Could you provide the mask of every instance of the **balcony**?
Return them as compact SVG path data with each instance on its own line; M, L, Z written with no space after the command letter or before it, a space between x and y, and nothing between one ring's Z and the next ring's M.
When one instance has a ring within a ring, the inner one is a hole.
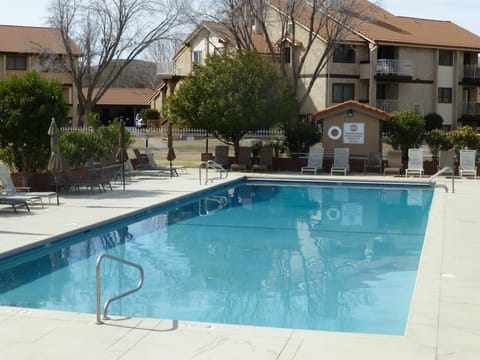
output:
M376 107L379 109L390 113L394 111L398 110L398 105L399 101L395 99L377 99L376 103Z
M167 79L178 76L178 77L187 76L189 72L186 68L186 66L183 66L174 61L167 61L169 62L165 62L157 63L157 76L158 76L163 79Z
M475 65L464 65L464 75L462 83L462 85L480 85L480 68L478 65L474 64Z
M378 59L376 65L376 74L375 76L377 80L394 81L399 81L403 80L412 79L413 75L413 62L409 60L383 59Z
M480 103L464 103L463 106L463 114L466 115L479 116L480 114Z

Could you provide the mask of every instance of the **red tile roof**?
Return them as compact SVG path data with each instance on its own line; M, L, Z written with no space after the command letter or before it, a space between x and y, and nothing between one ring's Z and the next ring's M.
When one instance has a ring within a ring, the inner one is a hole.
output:
M356 108L362 110L366 112L373 113L378 117L383 120L387 120L391 118L391 114L379 109L359 102L354 100L348 100L348 101L338 104L329 107L316 113L312 114L312 119L319 119L324 117L332 113L345 109L352 108Z
M39 27L14 26L10 25L0 25L0 52L7 53L37 54L42 53L49 52L57 54L66 54L62 39L59 31L53 28ZM81 50L73 43L74 54L81 55Z

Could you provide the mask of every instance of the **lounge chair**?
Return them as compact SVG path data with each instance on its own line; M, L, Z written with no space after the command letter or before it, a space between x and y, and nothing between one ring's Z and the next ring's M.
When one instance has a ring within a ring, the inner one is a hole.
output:
M318 171L319 171L323 170L323 166L324 148L312 147L309 150L307 165L301 168L301 174L303 174L307 172L312 172L316 175Z
M15 213L17 213L17 208L21 207L25 207L30 213L30 209L26 200L22 199L18 199L20 198L14 196L12 197L0 195L0 204L5 205L10 205Z
M418 175L420 178L423 174L424 172L423 161L424 163L424 158L423 149L414 148L410 148L409 150L408 148L408 166L406 170L405 171L405 176L407 177L410 175Z
M448 174L452 175L454 174L454 170L455 152L450 150L440 150L439 153L439 158L438 171L447 167L450 169L442 173L444 174Z
M251 156L252 148L249 146L242 146L239 148L239 152L237 162L231 165L231 171L236 171L247 170L251 169Z
M350 169L349 164L349 148L335 148L334 151L334 155L333 164L331 168L331 176L335 173L343 173L346 177L347 171L348 173Z
M43 206L42 197L48 197L50 204L51 202L51 197L55 196L57 192L30 192L30 187L16 187L12 179L9 168L4 164L0 164L0 181L2 184L2 189L0 192L0 194L7 197L11 199L16 198L20 200L25 200L31 204L38 203Z
M477 172L476 159L476 150L460 150L459 169L459 173L461 178L465 175L472 175L476 179Z
M268 169L273 169L273 148L267 146L265 147L260 148L259 159L259 163L252 166L252 170L255 171L265 171Z
M188 174L187 169L185 166L176 165L172 165L172 168L168 165L163 166L156 163L156 161L154 157L154 155L148 148L146 152L149 163L154 169L170 171L170 168L174 172L174 174L178 176L180 172L184 174Z
M397 175L401 175L403 169L402 154L400 150L393 150L388 152L388 156L387 165L384 169L384 175L390 174Z
M382 169L382 157L380 152L369 152L367 158L364 163L364 173L372 169L380 173L381 173Z
M217 145L216 147L215 145L214 161L215 163L220 164L223 168L227 169L229 160L229 146L223 145Z
M125 174L127 177L136 176L146 176L151 177L149 176L158 177L170 177L170 172L168 168L168 170L158 169L142 169L144 168L136 169L134 168L130 159L127 159L125 163Z

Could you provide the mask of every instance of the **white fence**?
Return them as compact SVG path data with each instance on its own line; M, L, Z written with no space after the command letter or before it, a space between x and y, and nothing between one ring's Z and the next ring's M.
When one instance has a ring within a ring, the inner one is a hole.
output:
M173 137L176 139L180 139L188 137L203 138L207 137L207 131L203 129L183 128L173 127L172 130ZM254 132L250 132L245 135L244 138L254 138L267 139L284 140L284 132L280 129L270 129L268 130L259 130ZM126 127L131 132L133 136L137 136L142 137L147 136L155 136L166 137L168 131L167 127L153 128L138 129L134 127ZM82 132L89 132L94 130L92 128L76 127L65 127L60 130L66 132L71 132L75 131ZM214 137L210 134L209 136Z

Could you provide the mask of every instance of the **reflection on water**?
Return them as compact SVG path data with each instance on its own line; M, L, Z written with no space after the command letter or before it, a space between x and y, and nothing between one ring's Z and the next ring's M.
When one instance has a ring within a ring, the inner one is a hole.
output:
M142 265L145 272L145 284L141 291L112 305L111 312L126 315L267 326L392 334L402 334L405 326L432 195L429 189L402 190L323 187L283 187L244 184L186 204L135 223L127 224L57 250L37 252L32 261L21 263L5 262L0 277L0 304L89 312L95 312L95 261L99 254L106 251ZM136 271L105 259L102 274L105 299L137 284Z

